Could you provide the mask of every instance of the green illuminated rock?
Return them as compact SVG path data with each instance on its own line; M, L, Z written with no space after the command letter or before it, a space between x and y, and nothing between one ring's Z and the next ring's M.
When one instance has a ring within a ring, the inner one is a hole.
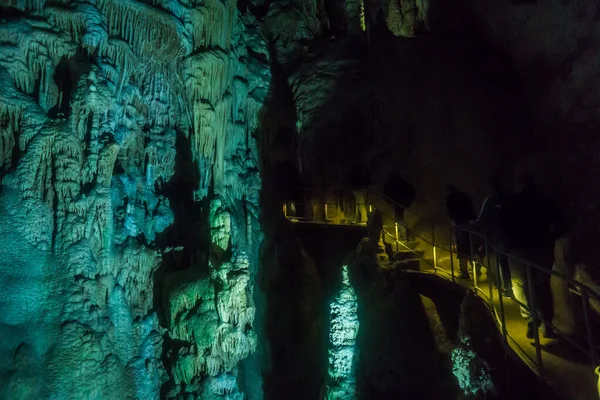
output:
M258 197L261 185L256 141L259 109L263 106L270 83L267 46L254 15L239 12L236 1L107 0L50 2L41 0L0 1L0 248L0 375L2 399L158 399L169 375L197 398L242 398L236 375L239 362L254 351L257 342L254 324L253 285L260 236ZM163 293L164 257L172 251L167 245L184 217L176 213L174 203L197 208L215 196L214 244L231 258L179 266L178 271L199 268L192 274L169 277L169 292ZM165 365L162 357L176 339L181 347L170 352L172 356ZM192 190L178 190L181 179L195 179Z
M356 399L356 378L355 374L356 364L356 339L359 328L359 324L357 312L358 307L356 294L350 283L347 266L343 266L342 277L342 288L330 305L329 346L329 366L328 371L329 375L326 390L326 399Z

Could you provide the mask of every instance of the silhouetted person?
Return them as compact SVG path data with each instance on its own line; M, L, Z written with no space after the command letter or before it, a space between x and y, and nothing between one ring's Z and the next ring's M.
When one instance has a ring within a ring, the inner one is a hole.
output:
M447 189L446 206L448 215L454 223L456 245L460 268L460 277L467 279L469 278L468 266L467 263L471 255L471 246L469 233L461 229L470 222L476 219L473 203L471 196L458 190L455 185L448 185Z
M550 338L555 337L551 324L553 313L552 298L550 288L550 275L531 266L528 274L527 267L529 262L550 272L553 263L554 255L554 242L563 235L566 229L565 219L562 212L551 199L538 190L537 183L533 176L528 175L524 177L521 191L507 205L507 243L510 253L517 258L510 258L510 267L514 294L516 299L527 307L521 307L521 314L528 323L527 338L533 338L535 329L543 322L543 336ZM536 314L538 325L535 326L532 312ZM530 286L529 277L533 280Z
M501 179L497 178L490 178L489 183L490 194L483 202L477 221L477 226L481 231L489 240L494 247L499 250L496 255L498 264L500 271L501 287L499 287L505 296L512 296L512 287L508 257L501 252L506 251L506 239L502 230L503 222L503 207L507 199Z

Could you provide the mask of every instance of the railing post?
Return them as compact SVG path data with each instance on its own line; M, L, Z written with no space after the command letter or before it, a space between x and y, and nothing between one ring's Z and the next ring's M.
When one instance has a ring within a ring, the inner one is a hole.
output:
M397 253L399 250L399 241L398 222L394 221L395 227L395 233L396 249Z
M502 295L499 295L499 300L501 319L502 328L502 332L505 343L506 344L508 345L508 336L505 318L505 313L503 299ZM496 273L497 271L496 277L498 283L500 280L500 265L499 260L500 259L496 258Z
M499 298L500 314L502 334L505 346L509 346L508 341L508 335L506 323L505 319L505 315L503 297L501 293L499 293ZM512 398L511 393L511 370L509 366L509 358L508 353L505 349L504 355L505 363L506 382L507 388L507 398ZM495 259L496 281L497 287L499 287L500 277L500 271L499 252L496 248L496 261ZM495 309L493 306L492 309L495 313ZM491 265L489 270L491 272Z
M450 262L451 274L452 278L452 282L455 282L454 265L453 257L452 244L452 228L450 228L450 239L449 244L450 242L449 248Z
M489 251L488 244L488 240L486 236L485 239L485 257L484 257L486 264L486 272L488 281L489 293L489 299L490 305L493 311L493 298L494 300L493 292L493 288L491 276L491 268ZM499 296L501 296L501 293L499 293Z
M581 298L582 298L583 311L584 315L584 320L586 327L586 331L590 348L590 354L593 367L597 367L597 357L596 352L595 341L593 336L589 318L589 310L590 306L589 301L589 295L586 289L580 288L582 294Z
M534 292L534 285L533 274L530 265L526 262L526 272L528 284L529 300L529 311L532 318L534 338L535 342L536 357L536 361L541 375L544 376L544 371L542 361L541 347L540 342L538 325L539 317L537 314L537 300L533 294Z
M473 254L473 249L472 236L470 231L465 231L467 232L469 236L470 254L469 258L468 263L471 264L474 283L474 288L476 289L478 288L477 281L476 265L475 264ZM474 291L477 293L477 290Z
M435 233L435 226L436 225L432 224L432 242L433 250L432 248L433 253L434 271L436 274L437 272L437 256L436 252Z

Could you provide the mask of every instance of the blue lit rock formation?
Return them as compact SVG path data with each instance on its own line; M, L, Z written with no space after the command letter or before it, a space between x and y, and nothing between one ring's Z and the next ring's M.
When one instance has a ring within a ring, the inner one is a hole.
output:
M172 374L176 387L169 396L175 398L183 389L204 399L220 398L223 394L235 398L242 398L237 381L238 363L256 350L257 340L255 332L251 329L255 314L250 266L251 260L239 235L245 236L247 232L243 227L246 221L236 221L218 197L210 203L210 221L212 248L207 271L200 262L181 272L167 275L167 301L169 333L171 339L181 344L180 349L169 357L176 360ZM230 256L223 256L228 251L232 252Z
M453 365L453 375L457 378L459 386L466 396L475 396L479 394L484 394L493 390L494 386L489 370L489 366L482 360L476 354L471 347L469 338L464 338L461 342L459 346L452 351L451 357Z
M330 314L329 339L330 343L329 354L329 376L326 391L326 399L356 399L356 338L359 328L359 324L357 312L357 301L356 294L350 283L347 266L343 266L342 275L342 288L330 306Z
M463 394L469 398L477 398L477 396L485 396L494 397L493 393L497 395L497 387L503 384L497 371L492 371L491 363L497 363L501 358L497 350L501 349L498 335L494 332L495 324L492 319L482 317L488 311L483 303L479 301L473 293L467 292L460 306L459 327L457 335L455 348L451 351L452 371Z
M161 385L171 377L174 384L192 382L186 389L196 397L208 399L229 393L231 399L241 390L235 378L237 363L255 350L253 283L260 232L258 221L258 194L260 187L256 138L259 111L267 94L270 76L266 43L252 14L241 15L234 1L161 1L113 0L59 2L0 0L0 178L0 241L3 251L0 260L0 399L56 398L61 399L158 399ZM180 153L176 143L188 140L197 175L195 201L214 197L217 245L233 251L230 258L184 266L209 273L171 294L172 308L185 323L160 327L156 307L154 274L168 250L160 247L161 236L176 221L165 186L172 180ZM162 360L164 336L190 344L189 351L180 350L165 370ZM225 223L228 213L234 215L230 233Z

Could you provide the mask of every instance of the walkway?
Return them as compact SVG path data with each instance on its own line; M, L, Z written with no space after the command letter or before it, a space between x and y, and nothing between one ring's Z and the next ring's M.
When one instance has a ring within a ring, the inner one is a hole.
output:
M438 245L432 245L431 240L435 243L435 238L425 238L415 235L419 243L406 241L406 232L401 224L396 223L389 210L393 210L393 205L382 196L368 196L368 205L362 204L355 205L356 213L332 203L321 205L311 203L310 211L301 217L293 215L290 209L295 206L291 203L283 207L287 218L296 223L366 227L365 215L374 209L383 210L384 222L384 235L385 241L394 253L398 252L412 255L404 258L419 259L417 265L419 270L436 274L472 290L487 301L491 309L496 315L499 329L511 349L539 376L559 393L568 399L587 400L598 400L597 380L590 358L565 340L545 339L539 334L539 354L537 354L536 341L526 338L527 325L521 317L518 304L512 299L499 296L499 292L489 279L495 282L494 273L487 277L487 269L483 267L484 274L479 281L458 279L456 270L452 278L453 265L458 269L458 261L454 253ZM589 349L587 338L577 340L581 347ZM319 207L323 209L321 213L315 212Z
M598 400L595 374L589 360L570 344L564 341L553 339L544 339L540 333L544 376L548 384L567 399L590 400ZM505 316L508 343L513 350L538 376L542 376L536 365L536 350L534 340L526 338L527 325L521 316L518 304L511 299L503 296L503 305ZM481 290L477 290L480 296L489 302L489 291L487 274L483 274L483 278L478 284ZM500 323L500 299L498 290L493 285L492 291L494 310ZM476 291L474 281L459 279L456 273L456 283ZM428 266L422 270L432 273L436 273L434 269ZM445 276L450 279L450 274L447 270ZM487 291L481 291L482 285ZM440 269L436 272L440 275Z

